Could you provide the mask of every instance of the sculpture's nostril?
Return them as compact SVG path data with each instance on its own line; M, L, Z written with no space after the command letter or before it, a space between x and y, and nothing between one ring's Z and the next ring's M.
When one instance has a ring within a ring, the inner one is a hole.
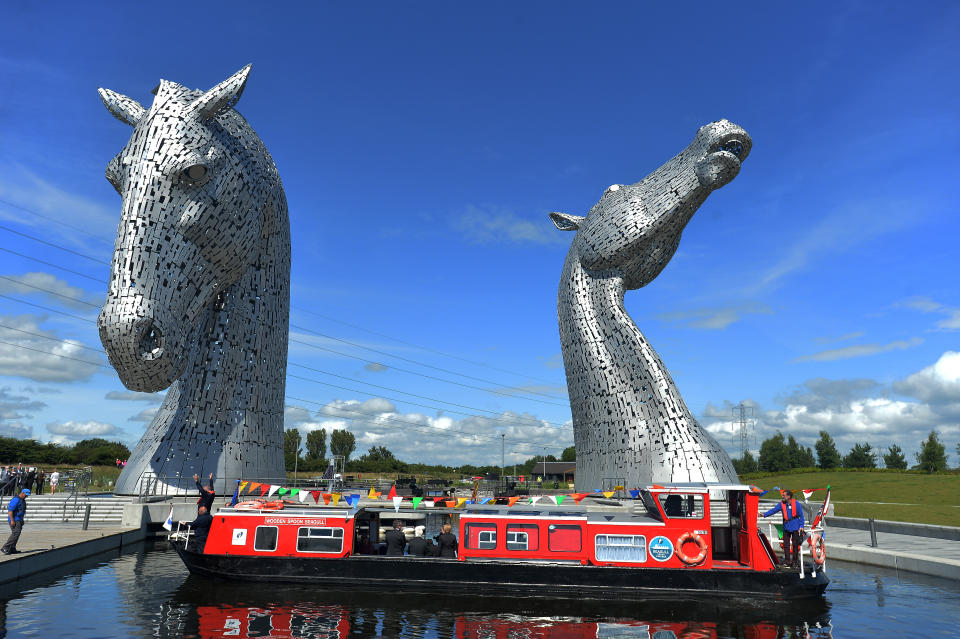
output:
M730 152L738 158L742 158L744 148L742 142L735 139L731 139L721 145L720 149L726 151Z
M139 347L141 358L145 360L150 360L159 358L163 353L163 335L159 328L155 326L152 322L148 322L142 329L139 343Z

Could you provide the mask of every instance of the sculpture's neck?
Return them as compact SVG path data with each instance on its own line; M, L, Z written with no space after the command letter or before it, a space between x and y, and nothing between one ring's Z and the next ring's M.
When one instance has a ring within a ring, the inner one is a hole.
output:
M558 304L561 341L575 423L578 414L587 415L592 389L608 394L628 394L651 409L662 408L665 414L678 412L683 403L669 374L659 356L636 326L624 308L624 287L622 274L618 270L590 271L584 269L576 252L570 250L561 277ZM595 366L592 362L610 362L610 366ZM577 389L588 392L572 392Z
M181 437L177 425L196 428L197 453L208 461L197 466L214 471L209 462L216 460L218 477L226 456L254 442L261 446L272 440L278 425L282 432L288 333L290 240L286 203L281 191L271 212L271 222L265 225L257 258L242 275L208 310L196 329L195 348L185 372L171 387L155 421L167 437ZM196 460L182 459L183 468L164 469L164 474L192 475Z

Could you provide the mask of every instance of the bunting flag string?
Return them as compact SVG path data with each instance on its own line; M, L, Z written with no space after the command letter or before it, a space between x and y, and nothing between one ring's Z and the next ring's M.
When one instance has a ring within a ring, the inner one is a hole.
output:
M508 506L512 507L516 504L519 499L519 497L515 496L514 497L510 497L508 500Z
M367 496L371 500L376 498L377 494L373 486L371 486Z
M290 492L290 490L284 487L280 487L277 492L278 496L282 498L282 497Z
M466 503L467 499L465 498L458 498L456 503L456 507L460 508L461 507Z
M428 500L424 500L422 503L424 507L428 508L432 508L435 507L436 503L435 501Z
M340 498L341 500L342 494L340 493L332 493L331 497L333 502L333 505L336 506L339 502Z
M280 487L281 486L275 485L270 485L267 497L272 497L274 493L278 491Z
M303 490L298 491L298 496L300 503L304 503L306 499L309 496L310 492Z
M314 498L315 504L317 504L318 506L320 495L321 497L321 491L310 491L310 495Z
M603 493L604 497L609 499L610 498L615 494L615 491L603 491Z
M633 489L635 490L630 490L629 493L630 494L632 499L638 499L640 495L640 490L638 489Z
M248 490L248 494L253 494L254 491L258 489L262 486L262 484L258 482L250 482L249 485Z
M291 488L293 489L289 489L289 493L291 497L295 496L296 495L300 492L300 489L296 488Z
M351 494L345 498L348 504L351 508L355 508L359 502L360 496L359 494Z
M261 497L262 497L266 496L271 487L269 484L262 484L260 485Z
M399 511L399 507L403 500L403 497L394 495L392 498L393 504L395 509L395 513ZM392 489L391 492L395 492Z
M248 481L244 481L240 483L239 488L239 493L243 493L245 489L249 482Z
M397 495L396 490L396 484L392 485L390 490L388 494L388 498L392 500L395 499Z
M414 497L412 498L413 510L415 511L422 500L424 498L420 497Z
M530 505L534 505L540 500L542 496L531 496L529 499L529 503Z
M329 493L323 493L322 495L325 505L329 505L332 497L333 496Z

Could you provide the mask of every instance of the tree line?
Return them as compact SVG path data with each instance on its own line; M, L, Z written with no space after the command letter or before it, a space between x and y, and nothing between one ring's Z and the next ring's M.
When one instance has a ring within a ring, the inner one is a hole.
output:
M130 455L129 449L121 442L111 442L101 438L97 438L82 440L71 446L54 443L43 443L29 439L18 439L0 436L0 464L5 465L23 463L29 465L45 464L50 465L114 465L117 459L126 460Z
M780 432L762 442L757 459L748 451L744 451L742 458L733 460L737 474L760 472L780 472L803 468L817 468L825 470L842 468L853 469L866 469L877 468L881 459L887 469L907 470L908 463L902 448L896 444L891 445L886 452L873 448L868 442L856 443L846 455L841 456L832 437L825 431L820 431L818 440L813 448L800 446L792 435L785 438ZM947 470L947 458L945 445L941 442L937 431L931 431L927 439L922 443L920 451L914 454L916 462L910 469L931 473ZM956 450L960 456L960 443Z
M365 453L352 459L356 449L356 440L354 434L344 429L334 429L329 432L329 451L331 458L327 459L328 447L328 432L322 428L308 433L304 441L299 429L287 429L284 434L284 448L285 466L287 471L321 472L327 469L333 457L343 457L345 473L371 473L429 475L439 476L457 474L472 476L500 475L500 465L435 465L402 461L394 453L384 446L373 446ZM521 463L508 465L510 475L515 468L518 475L531 475L537 462L575 461L575 448L571 446L564 450L559 460L553 455L532 457Z

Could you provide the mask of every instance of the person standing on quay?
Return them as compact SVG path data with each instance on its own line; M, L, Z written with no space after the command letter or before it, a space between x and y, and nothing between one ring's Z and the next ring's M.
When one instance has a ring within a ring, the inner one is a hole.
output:
M55 494L57 486L59 482L60 474L55 468L49 477L51 491L50 489L51 494Z
M26 497L32 493L27 487L20 491L18 496L13 498L8 505L8 522L11 528L11 534L7 541L0 550L4 555L14 554L20 552L15 548L21 534L26 510Z

